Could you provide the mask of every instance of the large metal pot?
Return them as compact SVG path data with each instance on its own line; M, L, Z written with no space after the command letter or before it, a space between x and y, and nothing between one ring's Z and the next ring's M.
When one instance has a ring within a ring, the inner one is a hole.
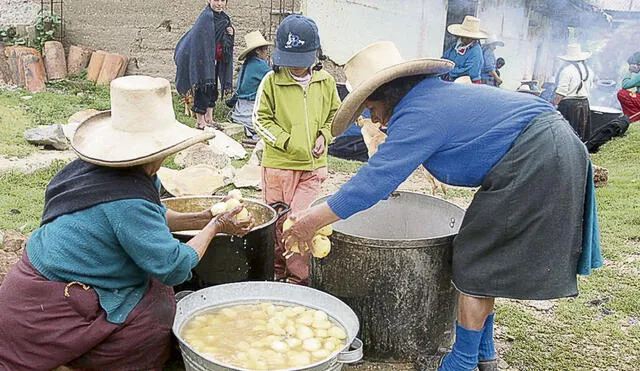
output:
M218 284L252 280L274 280L274 261L275 229L276 221L288 212L288 207L283 204L267 205L257 200L245 199L244 205L256 220L256 226L243 239L224 234L217 235L211 242L209 247L200 262L193 270L193 279L175 288L179 290L196 290ZM166 207L177 212L198 212L209 208L214 203L219 201L224 197L218 196L195 196L189 197L166 198L162 200ZM199 231L183 231L172 233L179 241L186 242L195 236ZM282 211L278 212L273 207L282 207Z
M177 304L177 310L173 326L173 332L179 343L185 365L186 371L207 371L246 370L210 360L200 354L186 343L180 336L182 329L193 315L201 311L242 304L264 302L273 302L285 304L298 305L324 311L334 320L340 324L347 332L347 344L335 357L311 365L304 368L285 369L291 371L334 371L341 370L343 364L358 362L362 357L362 342L356 338L359 328L358 318L352 310L344 303L332 296L323 292L303 286L274 282L241 282L210 287L190 294L181 298Z
M361 325L360 337L364 343L364 352L367 359L386 362L412 362L418 359L437 359L440 348L447 348L452 342L457 300L457 293L451 282L452 241L457 233L464 215L463 209L442 199L410 192L394 192L390 197L371 208L342 221L333 224L334 232L330 237L333 247L331 252L325 259L313 259L311 266L311 286L336 296L350 306L358 315Z

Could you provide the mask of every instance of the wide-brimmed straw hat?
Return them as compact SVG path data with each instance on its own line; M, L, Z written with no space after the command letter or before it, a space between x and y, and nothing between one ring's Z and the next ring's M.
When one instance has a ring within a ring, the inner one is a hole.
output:
M344 132L349 125L354 122L364 109L363 103L378 87L397 78L416 75L439 75L447 73L453 69L454 63L448 60L433 58L424 58L412 60L404 60L395 45L388 41L382 41L370 45L358 52L345 63L344 70L347 80L347 85L351 91L335 114L332 126L332 134L336 136Z
M581 45L576 43L572 43L567 46L567 50L565 55L559 56L560 59L567 61L583 61L591 57L592 53L588 52L582 52Z
M166 79L143 76L126 76L111 81L110 90L111 110L98 113L85 119L79 126L72 140L72 147L82 160L99 165L111 167L123 167L134 166L156 161L199 142L212 138L215 134L193 129L175 120L170 83Z
M483 45L488 46L494 44L501 47L504 47L504 42L495 35L492 35L486 39L483 44Z
M249 53L254 50L261 47L266 46L270 46L274 44L266 40L260 32L261 31L254 31L249 33L244 36L246 47L241 53L238 58L240 60L244 60Z
M488 34L480 29L480 21L477 17L471 16L465 16L462 24L452 24L447 27L448 32L454 35L462 37L467 37L473 39L484 39L488 38Z

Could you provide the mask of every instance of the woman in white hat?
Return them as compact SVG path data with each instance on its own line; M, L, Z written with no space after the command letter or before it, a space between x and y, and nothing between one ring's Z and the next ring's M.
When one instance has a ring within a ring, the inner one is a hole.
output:
M266 40L259 31L254 31L245 35L246 47L239 57L240 61L244 61L238 77L236 96L237 100L232 115L232 120L245 126L245 135L255 143L259 140L252 123L252 113L254 108L256 93L262 79L271 69L268 61L269 55L269 47L274 44Z
M487 33L480 29L480 20L472 16L465 16L463 23L449 25L447 29L449 33L458 37L455 43L444 54L442 58L452 61L455 65L453 69L442 76L444 80L453 81L461 77L468 76L473 83L481 83L481 71L484 64L483 59L483 53L480 44L480 40L488 37Z
M500 86L503 82L497 71L497 62L495 54L496 47L504 47L504 42L500 40L494 35L492 37L488 38L482 47L484 63L481 72L482 83L491 86Z
M590 137L591 115L589 105L590 92L594 84L594 71L584 62L591 57L591 52L582 52L580 44L573 43L568 45L566 54L558 57L565 62L558 72L557 76L556 95L553 103L571 125L583 142L587 141Z
M238 223L233 217L240 209L214 217L209 210L185 214L167 210L160 201L156 173L166 156L213 136L175 121L169 80L131 75L111 82L111 110L91 116L79 126L72 141L73 148L80 158L70 163L58 173L47 187L41 226L31 235L22 258L7 276L0 289L0 370L50 370L62 365L80 369L127 370L161 369L171 351L171 329L175 312L175 302L172 286L187 281L215 235L221 232L244 236L250 229L253 221ZM203 229L185 245L173 238L169 230Z
M441 182L460 186L479 187L453 243L453 283L460 292L455 341L452 352L442 360L439 370L498 370L493 339L494 298L547 299L578 295L576 273L586 274L601 262L590 161L585 148L559 113L548 103L531 95L467 84L453 84L436 78L454 68L451 62L440 59L403 60L392 42L380 42L363 49L345 64L345 73L353 88L336 114L333 124L333 134L339 134L366 108L370 109L373 121L388 125L387 140L351 180L325 202L293 216L295 224L283 234L287 245L312 246L311 241L316 231L323 226L351 216L386 198L419 166L423 166ZM433 369L420 364L419 369Z

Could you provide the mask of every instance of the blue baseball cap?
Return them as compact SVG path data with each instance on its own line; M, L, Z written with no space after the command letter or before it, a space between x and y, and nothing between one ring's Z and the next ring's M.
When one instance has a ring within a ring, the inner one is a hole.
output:
M276 47L273 53L272 57L274 65L289 67L310 67L315 63L317 56L317 51L320 47L320 40L316 23L310 18L300 15L290 15L281 22L276 32Z

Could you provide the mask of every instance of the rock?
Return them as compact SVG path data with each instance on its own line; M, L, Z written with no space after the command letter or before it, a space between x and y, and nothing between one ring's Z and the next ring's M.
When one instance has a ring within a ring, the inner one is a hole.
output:
M210 195L219 189L225 186L225 176L221 174L221 169L217 169L211 166L202 164L190 167L181 170L175 170L163 167L157 173L162 185L168 193L176 197L187 196Z
M594 165L593 164L594 178L594 183L595 187L603 187L608 185L608 169Z
M223 122L219 124L222 126L222 131L227 135L231 137L244 133L244 127L243 125L230 122Z
M510 368L509 364L505 361L503 359L499 359L498 362L498 368L502 370L506 370Z
M6 230L3 235L2 242L3 246L3 250L7 252L21 252L27 240L27 236L26 236L19 232L15 230Z
M236 175L233 183L236 188L252 188L260 190L261 189L261 167L257 165L253 165L247 164L240 169L236 171Z
M84 46L77 46L73 45L69 47L69 52L67 58L67 66L68 74L79 74L87 67L92 55L93 51L92 49Z
M119 77L123 76L126 70L128 63L128 58L122 56L117 54L109 53L105 55L101 69L99 74L96 80L96 84L101 85L109 85L111 81Z
M92 54L87 70L86 80L95 82L98 79L105 57L107 53L104 51L98 50Z
M25 89L31 92L43 92L47 89L45 83L47 80L43 59L39 52L35 49L27 48L19 56L19 67L22 85Z
M211 147L201 142L178 153L173 161L181 167L186 168L201 164L209 165L217 169L223 169L231 165L231 159L226 155L216 151Z
M0 84L9 84L9 85L13 84L11 73L6 55L5 54L5 43L0 41Z
M248 162L248 164L260 166L261 162L265 144L263 140L259 140L254 149Z
M41 126L28 130L24 132L24 137L30 144L39 145L50 146L58 150L66 150L68 147L67 141L62 125L58 124Z
M79 111L70 116L67 121L69 124L74 123L79 123L83 121L87 118L96 114L102 111L100 111L93 109L87 109L85 110Z
M247 152L242 145L236 141L232 138L220 131L216 130L215 131L216 136L209 141L209 146L214 149L215 153L221 153L233 159L243 159L247 156Z
M44 45L44 58L47 75L48 78L52 80L62 79L67 76L67 71L66 58L63 45L58 41L47 41Z
M225 186L228 185L233 184L234 181L236 176L236 171L234 167L230 165L226 167L218 171L224 178Z

